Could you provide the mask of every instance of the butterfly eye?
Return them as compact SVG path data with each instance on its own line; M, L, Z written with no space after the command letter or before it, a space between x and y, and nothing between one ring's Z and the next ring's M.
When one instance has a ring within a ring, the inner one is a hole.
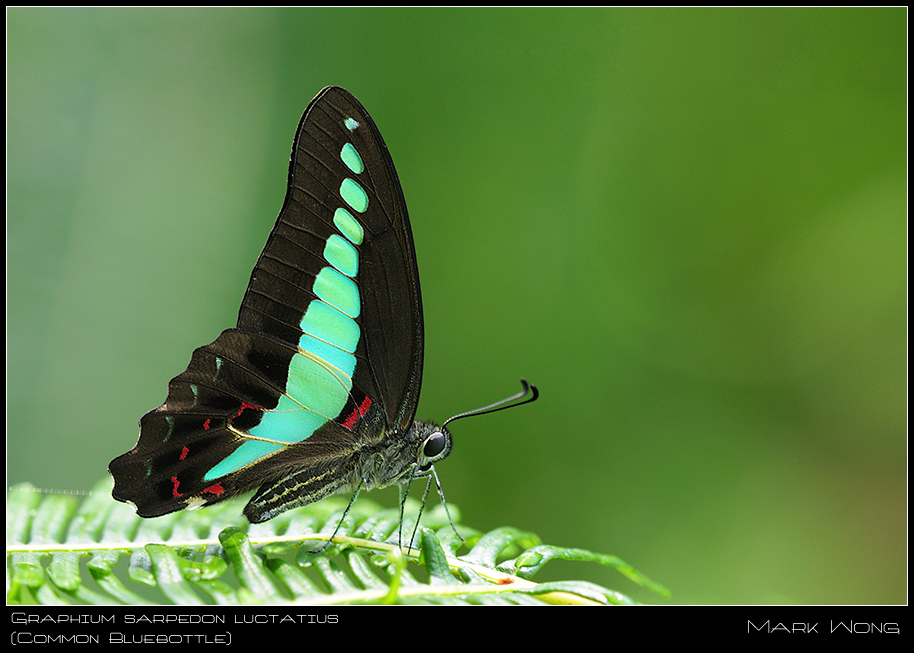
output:
M444 449L446 445L446 437L439 431L437 431L427 438L423 446L423 455L427 458L434 458L440 454Z

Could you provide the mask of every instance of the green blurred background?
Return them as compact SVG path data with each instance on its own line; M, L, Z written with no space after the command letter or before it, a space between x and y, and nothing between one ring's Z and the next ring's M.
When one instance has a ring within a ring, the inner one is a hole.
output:
M549 543L615 554L673 590L673 603L906 603L906 453L906 8L769 10L573 9L8 9L8 478L47 488L86 489L105 476L107 462L135 444L138 417L164 401L168 380L184 369L193 350L234 324L248 277L283 202L291 140L303 108L324 85L343 85L366 104L392 151L410 209L424 292L428 352L419 415L439 420L515 392L521 375L538 384L543 397L533 406L454 424L455 451L438 469L447 495L471 525L484 529L507 524L534 531ZM559 561L541 577L590 579L649 602L663 601L605 567ZM396 494L388 489L370 497L392 507Z

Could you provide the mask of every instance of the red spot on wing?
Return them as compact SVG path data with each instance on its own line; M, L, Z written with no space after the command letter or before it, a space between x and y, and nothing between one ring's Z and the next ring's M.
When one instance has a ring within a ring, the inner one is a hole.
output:
M242 401L241 406L237 413L232 418L237 418L242 414L245 409L258 410L260 409L258 407L248 403Z
M209 429L211 420L209 418L207 419L206 419L203 425L204 430L205 430Z
M224 488L222 486L220 482L206 488L201 492L206 493L210 493L219 496L225 492Z
M342 424L345 428L350 429L353 427L358 420L360 416L364 416L368 411L372 403L372 400L366 396L360 405L353 409L352 413L346 418Z
M179 460L184 460L187 456L189 452L188 446L184 446L181 453L179 457Z
M180 482L176 476L172 476L171 480L173 484L173 497L177 498L183 496L182 494L178 492L178 488L180 484Z

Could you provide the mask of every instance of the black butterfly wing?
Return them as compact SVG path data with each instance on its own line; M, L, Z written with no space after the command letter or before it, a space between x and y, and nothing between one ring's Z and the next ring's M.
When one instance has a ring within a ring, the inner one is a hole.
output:
M339 230L333 221L338 208L349 208L340 191L344 180L353 177L366 192L367 209L363 212L350 211L364 230L364 240L360 247L358 282L362 300L362 314L357 320L363 331L356 354L359 360L354 381L367 395L382 402L389 425L405 430L412 423L420 389L423 354L423 318L415 252L404 197L390 154L373 120L355 97L340 87L327 87L312 101L302 120L294 146L285 205L254 271L239 314L238 328L271 334L286 342L299 342L302 309L315 297L312 287L316 269L326 266L319 253L330 236ZM363 161L363 172L357 176L341 159L340 150L350 142ZM358 125L350 129L346 121L354 121Z
M310 502L352 484L352 463L361 448L407 431L414 417L421 380L423 345L423 321L416 260L405 203L393 163L377 127L359 102L343 88L327 87L312 102L302 117L293 146L288 189L282 210L254 270L240 310L237 328L225 331L214 342L195 351L187 370L170 382L166 403L143 417L137 447L111 462L115 498L135 504L140 515L149 517L210 504L259 485L261 489L244 512L253 521L265 520L292 506Z

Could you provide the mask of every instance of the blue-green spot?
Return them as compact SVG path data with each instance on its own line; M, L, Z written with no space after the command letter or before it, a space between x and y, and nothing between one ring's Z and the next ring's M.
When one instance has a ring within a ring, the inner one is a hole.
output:
M340 155L342 160L351 171L356 174L361 174L364 170L364 164L358 152L351 143L346 143L342 148Z
M332 234L326 242L323 254L326 261L342 273L354 278L357 274L358 270L358 253L354 246L348 240L337 234Z
M252 436L263 438L290 444L302 441L309 437L329 419L304 408L297 402L292 400L287 396L283 394L275 410L265 413L260 423L249 431Z
M248 432L253 436L289 444L305 440L327 421L338 415L345 405L352 386L351 377L329 366L327 361L311 355L295 354L290 362L285 390L275 409L264 414L260 423Z
M296 354L289 363L289 372L284 397L288 397L291 403L288 409L302 413L302 406L309 412L323 417L323 421L334 418L345 406L352 384L351 377L342 375L338 371L328 368L326 361L302 354ZM282 398L277 410L281 410L283 403ZM297 442L301 435L292 439Z
M351 377L354 371L356 364L356 360L353 354L343 350L331 344L307 334L303 334L300 339L298 344L299 348L312 354L324 360L333 367L339 370L344 374Z
M354 281L334 268L329 266L323 268L316 277L313 286L313 291L320 299L343 312L348 316L353 318L358 317L360 310L360 301L358 289Z
M360 336L360 330L358 324L348 316L321 300L312 300L301 322L301 328L304 333L311 335L332 345L354 354Z
M344 122L345 126L351 131L353 131L360 125L357 121L351 118L347 118Z
M362 227L356 219L344 208L339 208L335 211L333 220L335 225L346 238L355 245L360 245L364 237L364 232Z
M225 458L207 472L204 476L204 481L208 482L231 473L285 447L283 445L256 440L251 440L244 443L230 455Z
M360 213L364 212L368 206L368 198L364 189L354 179L345 178L340 187L340 194L345 201L356 211Z

